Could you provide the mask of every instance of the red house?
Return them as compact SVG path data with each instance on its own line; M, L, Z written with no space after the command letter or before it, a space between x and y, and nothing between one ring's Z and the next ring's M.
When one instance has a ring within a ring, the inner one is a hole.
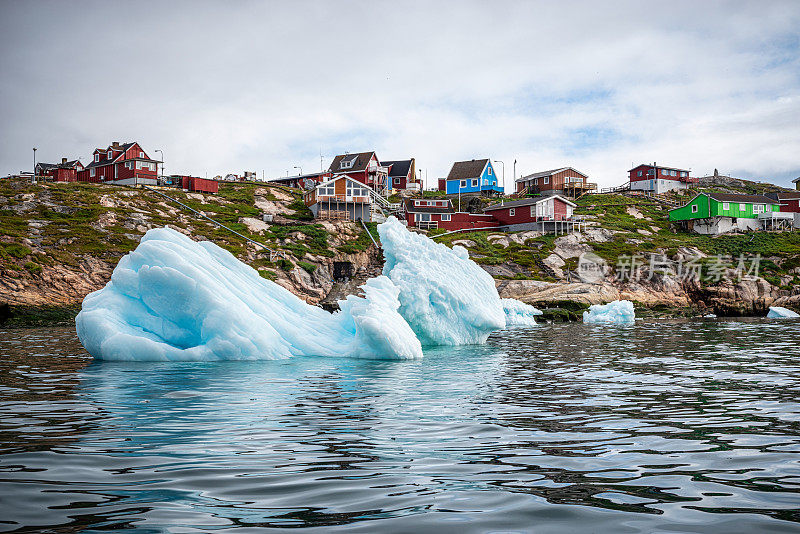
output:
M767 193L765 196L774 200L778 200L780 204L780 212L800 213L800 191L796 192L785 192Z
M564 167L535 173L521 177L516 180L516 193L535 194L561 194L573 197L579 196L585 192L596 189L596 184L588 182L587 175L571 167Z
M96 149L93 153L93 161L82 170L78 172L78 181L89 182L113 182L123 185L132 185L144 183L153 185L157 183L157 165L160 161L151 159L137 142L123 143L115 142L106 149Z
M67 158L62 158L61 164L37 163L35 172L37 176L41 176L48 177L57 182L76 182L78 173L84 168L83 164L78 160L67 161Z
M388 178L391 190L403 190L408 189L421 190L421 186L416 177L415 158L407 160L383 161L382 165L388 169Z
M683 169L659 166L655 163L651 164L641 164L629 170L629 177L630 189L633 191L639 190L659 194L678 189L686 189L699 182L698 178L689 176L690 171Z
M370 187L381 195L387 196L389 187L388 184L388 169L381 164L374 151L359 153L338 155L334 158L328 170L334 175L345 175L358 181Z
M547 197L531 198L495 204L485 208L484 212L490 214L503 226L525 225L525 229L540 229L544 230L547 225L543 223L572 220L575 204L565 198L558 195L553 195ZM537 224L541 228L536 228Z
M404 204L406 221L409 227L416 227L422 229L431 229L440 228L450 231L454 230L495 228L499 226L497 222L491 215L456 212L449 199L405 199Z

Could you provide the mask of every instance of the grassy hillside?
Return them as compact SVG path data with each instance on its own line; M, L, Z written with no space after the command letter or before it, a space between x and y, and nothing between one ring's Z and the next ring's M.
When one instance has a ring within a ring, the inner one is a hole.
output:
M32 287L47 286L55 268L75 274L77 280L87 279L87 271L111 269L122 256L136 247L142 235L150 228L169 226L195 237L212 240L255 268L266 278L277 279L299 266L311 274L320 259L366 251L372 243L361 225L350 224L345 231L332 232L322 224L317 224L297 193L250 183L221 183L218 195L206 195L170 190L166 193L252 239L285 253L287 258L272 262L266 253L227 231L216 226L150 191L82 183L31 184L24 181L0 180L0 303L15 301L9 296ZM259 205L274 205L279 214L275 224L262 224L257 231L244 223L248 220L260 222L262 211Z
M793 270L800 266L800 232L767 233L763 232L712 237L679 231L668 219L668 205L643 197L618 194L583 195L577 202L576 215L584 216L591 223L614 232L613 238L607 242L591 242L591 248L614 267L620 257L656 253L660 253L672 257L682 248L687 247L696 249L709 257L700 263L716 261L717 256L731 256L735 260L741 255L749 256L758 254L762 255L761 274L774 285L787 288L800 282ZM448 244L466 240L472 257L476 262L489 265L513 264L524 268L514 278L553 281L542 261L554 251L556 237L552 235L530 238L521 243L491 243L499 232L475 232L446 235L435 239ZM743 187L703 188L703 190L722 190L734 192L764 193L762 184L753 184ZM573 270L578 264L574 258L566 267ZM687 193L674 198L687 200L694 195ZM781 277L792 277L790 282L781 284Z

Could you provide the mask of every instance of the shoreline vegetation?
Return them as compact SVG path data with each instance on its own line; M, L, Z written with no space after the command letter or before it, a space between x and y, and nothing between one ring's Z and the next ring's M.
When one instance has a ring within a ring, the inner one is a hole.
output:
M142 235L151 228L167 226L198 239L210 239L270 279L311 303L327 307L381 270L381 258L368 234L377 239L376 225L314 220L298 192L264 183L222 183L216 196L172 190L168 194L252 239L285 253L279 259L148 191L96 184L72 183L31 184L25 181L1 180L0 185L0 328L72 324L85 295L104 286L120 258L135 248ZM520 299L543 310L545 321L578 320L590 304L624 298L634 302L639 317L701 317L712 312L720 316L764 316L772 303L800 312L800 232L769 233L760 232L712 237L680 232L667 218L669 206L647 198L613 194L593 194L578 198L576 212L587 219L590 228L581 234L558 236L534 233L468 232L439 236L429 233L440 244L465 246L471 257L494 277L501 296ZM759 276L743 280L705 276L689 281L679 281L670 270L687 258L694 258L707 269L719 257L731 258L734 267L738 256L760 255ZM608 264L606 275L595 284L581 284L577 274L579 256L590 251ZM616 277L619 259L627 255L643 257L645 280L621 281ZM733 184L722 184L700 189L750 193L771 191L777 187L740 180ZM662 269L656 274L647 271L647 262L656 256L661 259ZM695 193L688 191L674 199L685 203ZM444 197L442 192L425 192L426 197ZM348 267L343 280L340 266Z

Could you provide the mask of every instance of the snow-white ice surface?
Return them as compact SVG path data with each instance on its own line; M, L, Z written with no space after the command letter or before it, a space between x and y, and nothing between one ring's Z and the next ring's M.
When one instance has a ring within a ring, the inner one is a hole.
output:
M635 322L635 314L632 302L625 300L617 300L604 305L595 304L590 306L589 311L583 313L583 319L584 323L606 323L627 324Z
M535 316L544 314L543 312L530 305L524 303L518 300L509 298L501 298L501 302L503 306L506 319L506 326L536 326Z
M492 277L478 265L469 259L467 250L457 245L451 249L445 245L437 243L423 235L408 231L395 217L389 217L387 221L378 226L385 260L383 272L400 290L400 313L408 322L424 345L454 345L483 343L492 331L504 328L506 324L506 315Z
M369 280L364 287L365 298L351 296L340 302L341 311L333 314L307 304L279 285L263 278L253 269L211 242L196 242L171 229L161 228L148 231L136 249L121 260L104 288L87 296L76 319L77 333L86 350L96 358L110 360L199 360L276 359L305 355L398 359L421 358L421 344L408 324L399 314L398 288L384 276Z
M777 306L771 306L767 315L768 318L796 318L800 317L798 313L783 307Z

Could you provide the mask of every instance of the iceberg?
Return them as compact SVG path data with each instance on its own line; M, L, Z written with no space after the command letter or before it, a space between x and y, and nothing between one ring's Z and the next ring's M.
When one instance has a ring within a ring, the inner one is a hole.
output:
M494 279L476 263L470 260L466 249L457 245L451 249L445 245L435 242L424 235L408 231L395 217L390 217L378 227L385 260L383 272L400 290L399 298L400 304L399 312L406 320L424 345L455 345L484 343L491 332L506 327L506 313L495 286Z
M800 317L800 314L786 308L778 306L771 306L767 315L767 318L796 318Z
M148 231L136 249L121 259L106 287L87 296L76 319L78 337L88 352L97 359L114 360L204 360L281 359L301 355L394 359L422 358L421 344L408 324L399 313L398 288L386 277L380 276L368 281L364 287L365 297L350 296L340 302L340 312L331 313L306 303L279 285L262 277L227 251L208 241L196 242L172 229L161 228Z
M535 316L542 315L543 312L530 305L524 303L518 300L509 298L502 298L501 301L504 310L506 321L506 326L536 326Z
M604 305L591 305L589 311L583 312L583 319L584 323L600 323L629 324L635 322L635 314L632 302L625 300L617 300Z
M491 332L509 325L533 325L540 310L516 300L499 298L492 277L471 260L463 247L451 248L409 231L393 216L378 227L386 260L382 275L366 281L363 297L349 296L339 302L340 311L332 313L308 304L278 284L264 278L227 251L208 241L196 242L173 229L161 228L148 231L136 249L121 259L105 287L87 296L76 319L77 335L88 352L97 359L161 361L281 359L299 356L328 356L404 360L422 357L422 345L452 345L484 343Z

